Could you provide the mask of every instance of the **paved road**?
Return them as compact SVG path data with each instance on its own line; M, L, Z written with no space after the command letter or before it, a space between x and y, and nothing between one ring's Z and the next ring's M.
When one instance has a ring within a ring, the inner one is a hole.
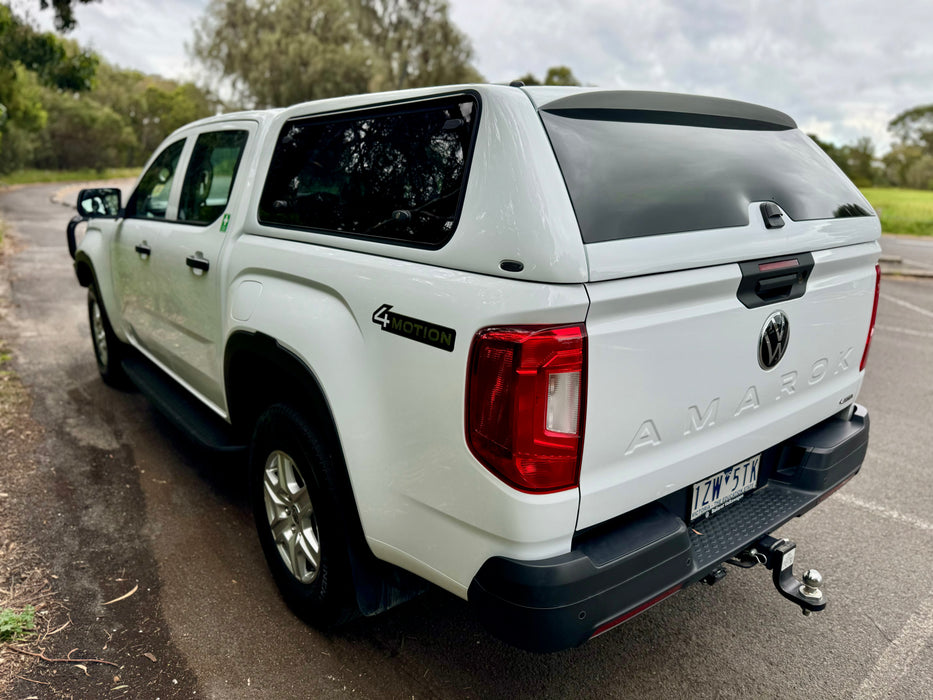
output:
M902 261L899 265L905 269L923 270L933 272L933 240L919 237L887 235L883 237L882 246L884 254L900 257Z
M11 261L13 309L0 330L15 350L19 371L35 397L34 416L46 429L37 466L34 510L48 515L48 526L35 533L63 587L83 590L89 640L106 643L93 621L109 635L143 633L161 646L155 653L169 668L149 678L147 696L280 697L350 694L375 698L444 697L785 697L933 698L933 512L933 431L933 280L885 280L867 381L860 398L872 411L872 443L862 474L820 508L780 531L798 543L797 570L817 566L826 577L830 608L807 619L775 593L765 570L733 571L715 587L694 586L616 630L573 651L540 657L506 647L484 633L463 602L437 590L378 618L356 622L328 637L301 624L284 608L266 571L242 489L242 465L194 449L137 395L106 389L97 378L87 327L84 292L73 279L62 233L70 212L47 202L53 187L36 187L0 194L0 212L19 232L19 251ZM98 604L126 590L119 578L140 581L132 623Z

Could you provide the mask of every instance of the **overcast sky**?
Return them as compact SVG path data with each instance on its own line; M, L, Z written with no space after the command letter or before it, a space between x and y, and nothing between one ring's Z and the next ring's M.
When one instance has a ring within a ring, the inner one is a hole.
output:
M602 87L686 92L751 101L788 112L804 130L841 145L869 135L883 153L889 145L886 123L904 109L933 102L933 2L892 0L582 0L449 0L452 18L473 42L476 68L491 82L506 82L530 71L541 77L551 65L568 65L581 82ZM72 36L114 64L181 79L197 79L198 73L184 49L192 36L192 27L208 0L105 0L76 10L79 26ZM45 28L51 28L50 12L37 13L38 0L12 0L20 16L27 10Z

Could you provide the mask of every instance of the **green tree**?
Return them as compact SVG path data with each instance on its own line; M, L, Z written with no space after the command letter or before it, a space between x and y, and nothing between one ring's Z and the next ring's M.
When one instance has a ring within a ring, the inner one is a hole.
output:
M854 144L843 147L843 156L847 166L846 173L858 187L871 186L878 178L878 170L876 166L875 147L870 137L861 137Z
M913 107L901 113L889 122L888 129L898 140L902 144L908 146L917 146L927 153L933 156L933 104Z
M63 32L71 31L77 25L74 15L74 7L79 4L88 4L100 0L39 0L40 10L45 10L52 6L55 16L55 25L57 30Z
M260 107L278 106L351 92L365 92L368 86L374 56L359 34L351 4L340 0L212 0L196 29L191 52L210 72L229 81L238 100Z
M82 50L73 42L63 40L50 33L42 33L16 17L8 6L0 4L0 171L6 172L29 164L37 146L37 135L47 124L48 115L43 103L43 88L72 93L87 91L92 87L98 61L96 55Z
M883 159L885 176L890 183L898 186L929 189L933 189L933 105L922 105L904 111L889 122L888 128L897 141Z
M38 168L52 169L103 168L125 164L136 143L136 138L130 125L118 114L89 95L77 95L45 89L43 103L49 116L47 126L39 135L39 142L34 155L34 163Z
M854 144L838 147L832 143L823 141L814 134L809 134L810 138L830 157L857 186L862 187L870 186L880 178L880 172L876 162L874 145L870 138L864 137L857 140Z
M260 107L281 106L307 100L386 89L479 80L469 61L473 53L467 40L449 21L445 0L248 0L212 0L196 29L190 52L218 79L228 81L239 101Z
M146 75L137 71L120 69L103 62L98 72L97 85L90 95L98 104L120 116L122 123L130 129L133 137L120 139L120 162L116 165L140 165L166 136L182 125L217 113L220 105L208 92L190 83L179 83L156 76Z
M219 104L208 92L190 83L181 83L110 66L74 42L37 30L14 15L8 6L0 4L0 173L26 167L65 168L140 165L166 136L183 124L217 113Z
M387 90L448 84L481 82L482 78L470 64L472 57L472 48L467 37L449 20L447 0L371 0L361 3L361 27L377 59L370 85L372 90Z
M28 166L32 162L37 144L36 135L47 125L48 115L42 104L42 90L35 75L18 64L5 69L0 69L0 173L4 173Z
M845 159L840 149L830 142L823 141L815 134L812 133L807 135L834 161L839 167L845 171L846 167Z
M555 66L548 69L543 82L537 79L537 77L530 73L517 79L529 86L537 86L541 85L556 86L580 86L581 84L575 76L570 68L566 66Z
M925 152L921 146L899 143L894 145L891 149L883 158L885 176L888 182L895 186L922 189L933 189L933 156Z

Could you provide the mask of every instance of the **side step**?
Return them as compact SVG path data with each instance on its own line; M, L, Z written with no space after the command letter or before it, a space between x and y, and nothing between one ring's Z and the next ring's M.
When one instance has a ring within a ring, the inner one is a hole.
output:
M145 358L135 354L122 361L123 369L129 378L160 412L195 442L208 449L230 453L246 452L247 446L235 437L232 428L225 421L195 400L175 381Z

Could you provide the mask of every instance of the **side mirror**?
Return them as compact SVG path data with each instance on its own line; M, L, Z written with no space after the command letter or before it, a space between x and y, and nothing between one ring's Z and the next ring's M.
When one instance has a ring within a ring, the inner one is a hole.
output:
M95 188L91 189L83 189L79 192L77 200L77 210L79 215L85 219L100 218L118 218L121 214L121 191L117 188Z
M78 214L72 218L67 227L66 236L70 255L74 260L77 248L76 235L76 229L80 223L97 218L109 218L116 219L123 215L121 207L121 190L117 188L94 188L90 189L83 189L78 193L77 202L77 208Z

